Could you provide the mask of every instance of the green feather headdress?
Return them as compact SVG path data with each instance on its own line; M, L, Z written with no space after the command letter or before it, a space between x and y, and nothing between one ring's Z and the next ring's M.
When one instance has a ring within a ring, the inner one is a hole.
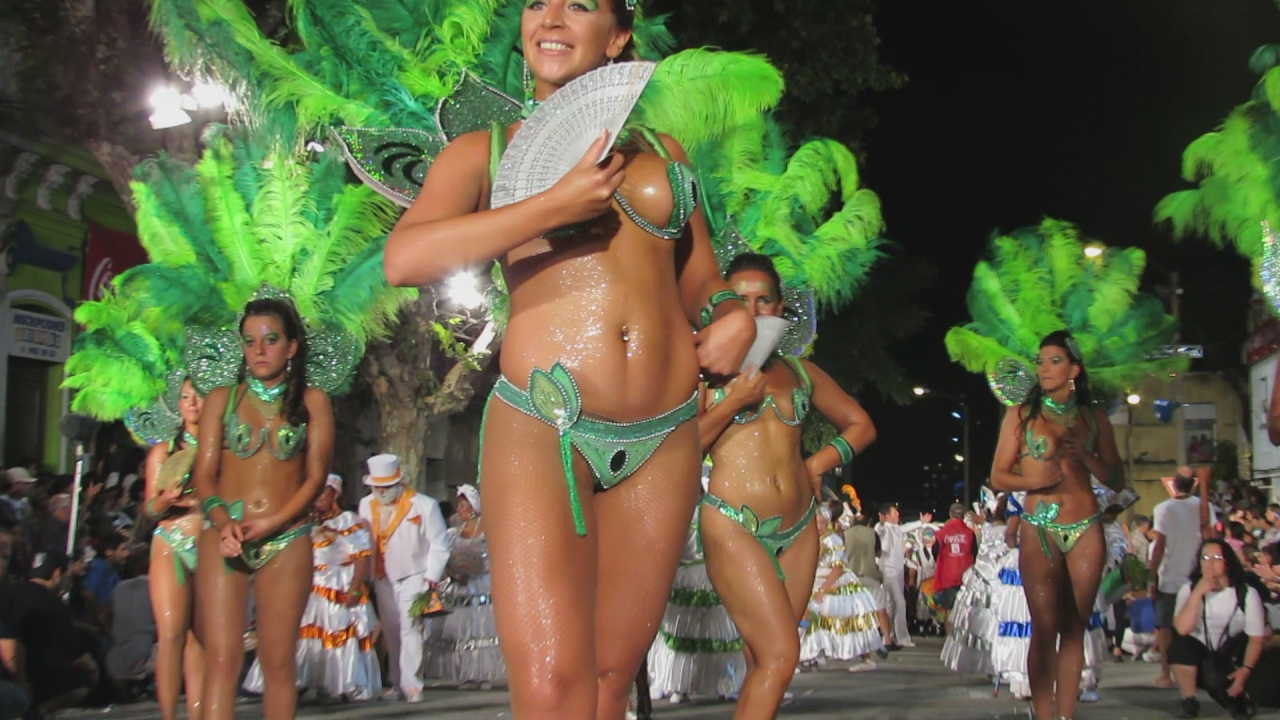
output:
M77 390L72 408L107 421L150 407L166 390L166 379L182 368L194 350L185 339L193 328L227 328L264 285L287 293L317 341L317 357L330 367L310 379L328 392L341 391L368 341L386 336L397 309L414 291L388 288L382 270L382 246L395 217L393 206L366 186L346 184L346 164L340 152L309 153L292 137L254 131L214 128L206 137L206 151L193 166L162 156L141 163L132 182L140 238L151 262L123 273L103 300L80 305L75 316L84 329L68 362L66 386ZM238 365L238 340L231 338L230 361ZM193 377L202 391L211 389L192 365Z
M1280 227L1280 66L1280 46L1268 45L1257 49L1250 61L1250 68L1262 76L1250 100L1234 108L1219 128L1196 139L1184 150L1182 170L1184 180L1198 184L1197 188L1172 193L1160 201L1155 210L1155 220L1171 224L1176 239L1199 234L1221 247L1229 244L1257 265L1263 252L1263 222L1274 228Z
M992 239L990 259L977 264L967 300L972 321L949 331L944 341L952 359L971 371L987 373L997 396L1013 405L1021 401L1016 392L1003 398L1000 375L1018 371L1009 369L1010 360L1028 374L1042 339L1052 332L1067 329L1075 339L1094 388L1104 396L1117 396L1150 374L1182 371L1189 361L1183 357L1150 359L1163 347L1172 342L1178 325L1158 298L1137 292L1146 256L1137 248L1106 248L1098 257L1087 257L1076 227L1048 218L1039 225Z
M792 352L800 352L812 342L818 309L835 310L847 303L866 279L872 265L882 254L884 224L877 195L861 185L855 157L844 145L830 139L812 139L794 149L771 117L758 115L738 124L719 142L697 146L691 158L699 171L705 210L722 270L734 256L748 251L771 256L784 284L785 301L797 320L783 347Z

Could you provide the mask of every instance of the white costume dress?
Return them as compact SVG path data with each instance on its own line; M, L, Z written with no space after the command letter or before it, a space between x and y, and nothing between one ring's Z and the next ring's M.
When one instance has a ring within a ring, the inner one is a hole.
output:
M974 565L967 570L950 616L952 627L942 650L942 661L953 671L969 674L994 674L992 663L992 649L998 627L991 608L991 603L1000 568L1000 561L1009 551L1006 541L1006 524L986 523L980 528L978 553Z
M648 655L651 697L664 697L675 693L727 697L739 692L746 670L742 640L732 620L712 586L708 577L699 539L698 514L696 509L684 552L676 573L660 628Z
M859 580L855 574L844 567L844 543L841 535L829 529L820 539L820 553L814 589L820 588L833 573L839 574L837 582L823 597L820 603L810 600L808 611L808 625L801 640L800 661L815 660L824 655L829 659L850 660L881 649L885 643L878 628L876 598Z
M341 594L350 590L356 560L371 556L372 541L368 529L354 512L346 511L338 514L313 527L311 533L313 548L313 588L303 615L297 652L297 682L300 689L311 688L326 696L362 700L372 699L381 689L381 674L378 661L373 649L373 635L377 622L366 595L353 608L339 602ZM246 691L263 693L264 680L259 663L255 661L244 683Z
M505 680L506 666L499 646L491 594L491 580L486 540L483 532L472 538L463 537L459 528L451 528L448 532L450 555L447 580L441 586L442 599L452 612L433 621L427 651L427 675L459 682L492 682Z
M384 509L373 494L365 496L360 503L360 516L373 529L374 551L374 586L383 639L388 655L388 676L405 695L417 695L423 690L420 675L425 639L422 620L409 617L409 611L417 596L442 579L449 553L447 527L437 501L425 495L418 494L406 487L397 502Z

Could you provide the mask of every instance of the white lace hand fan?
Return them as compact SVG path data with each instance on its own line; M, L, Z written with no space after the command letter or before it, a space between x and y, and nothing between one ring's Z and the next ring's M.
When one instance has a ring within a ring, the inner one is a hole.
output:
M656 65L650 62L623 62L601 67L571 81L538 106L517 132L502 156L490 193L490 207L495 209L518 202L550 188L578 163L603 130L609 130L609 143L599 161L608 153L650 78Z
M744 360L739 372L744 372L749 367L760 369L782 342L792 324L790 320L784 318L771 316L756 316L755 323L757 332L756 337Z

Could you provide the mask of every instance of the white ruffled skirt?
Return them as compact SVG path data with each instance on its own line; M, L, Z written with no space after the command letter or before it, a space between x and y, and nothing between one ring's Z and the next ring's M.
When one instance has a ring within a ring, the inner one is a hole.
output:
M815 660L822 656L837 660L851 660L880 649L885 645L878 628L876 596L851 572L845 569L833 589L824 595L821 602L810 601L807 627L802 636L800 658L801 662ZM814 586L818 587L826 581L821 572Z
M373 699L381 690L382 681L379 664L373 649L373 634L377 624L372 606L366 600L351 608L332 601L334 591L321 587L314 587L301 622L300 637L296 650L298 689L314 689L324 696L363 700ZM265 680L259 663L256 659L243 684L245 690L259 694L263 693Z
M660 697L675 693L727 697L739 691L746 672L745 660L742 650L743 642L732 620L712 586L702 561L678 567L660 629L648 655L651 696Z
M491 600L491 576L486 573L471 578L465 585L450 581L441 588L442 599L452 612L430 621L426 652L426 676L459 682L500 682L506 679L506 667L497 638L495 617Z
M993 590L991 608L996 624L996 629L992 652L992 670L1002 681L1008 683L1013 693L1019 696L1030 696L1030 691L1027 674L1027 658L1030 644L1031 622L1018 566L1020 554L1018 550L1011 550L1004 558ZM1098 683L1100 665L1107 655L1107 645L1102 615L1095 610L1090 617L1084 640L1084 667L1082 671L1081 688L1094 686Z
M966 572L954 606L949 616L952 624L952 629L944 644L941 656L944 663L950 670L961 673L990 675L994 673L992 661L992 647L995 639L997 626L991 607L993 588L987 573L975 565Z

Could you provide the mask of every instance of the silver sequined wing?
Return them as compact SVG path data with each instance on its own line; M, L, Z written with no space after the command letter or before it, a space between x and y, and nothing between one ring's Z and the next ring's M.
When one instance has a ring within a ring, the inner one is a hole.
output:
M1024 363L1011 357L1000 360L995 369L987 373L988 384L996 398L1006 405L1011 406L1021 405L1026 399L1036 381L1035 376Z
M1259 264L1259 272L1262 289L1273 314L1280 316L1280 245L1268 222L1264 220L1261 224L1262 234L1262 252Z
M331 131L335 139L341 144L348 164L359 178L377 192L403 208L409 208L420 191L430 164L447 143L447 138L433 131L405 128L386 129L339 127Z
M495 122L504 127L511 125L522 118L522 104L517 100L483 82L468 72L464 72L457 87L451 96L440 101L436 110L436 121L447 141L469 132L490 129Z
M239 335L235 330L228 328L193 327L187 327L184 351L185 361L192 381L199 392L206 395L213 389L232 386L237 382L243 361L243 352Z
M332 397L346 390L355 371L356 366L363 355L363 349L357 338L350 333L340 329L327 327L317 330L308 328L307 337L307 385L320 390Z

